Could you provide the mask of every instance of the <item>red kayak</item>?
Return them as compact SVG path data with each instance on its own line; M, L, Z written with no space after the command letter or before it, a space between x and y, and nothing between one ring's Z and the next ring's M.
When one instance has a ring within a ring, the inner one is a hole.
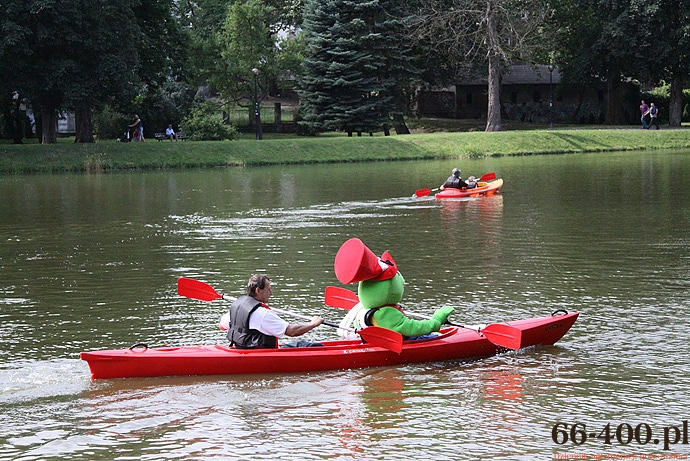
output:
M447 188L435 194L435 199L444 199L461 198L485 196L494 195L503 187L503 179L499 178L488 182L479 182L476 188L468 189Z
M88 362L92 379L194 375L220 375L270 373L297 373L315 371L349 369L484 357L508 350L500 344L513 349L539 345L552 345L564 336L578 318L579 313L556 313L550 316L488 325L486 331L456 326L442 329L439 336L427 339L403 341L400 352L359 340L336 340L323 342L324 347L266 349L237 349L223 345L208 345L150 348L144 345L133 346L128 349L81 352L80 358ZM505 336L508 342L501 342L501 336Z

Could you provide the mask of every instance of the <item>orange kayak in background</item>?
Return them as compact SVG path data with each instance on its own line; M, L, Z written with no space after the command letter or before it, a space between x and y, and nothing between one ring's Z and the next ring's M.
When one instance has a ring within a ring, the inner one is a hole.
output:
M493 195L499 192L503 185L503 179L500 178L495 180L487 182L479 182L477 187L470 189L466 189L448 188L435 194L435 199L444 199L476 197Z

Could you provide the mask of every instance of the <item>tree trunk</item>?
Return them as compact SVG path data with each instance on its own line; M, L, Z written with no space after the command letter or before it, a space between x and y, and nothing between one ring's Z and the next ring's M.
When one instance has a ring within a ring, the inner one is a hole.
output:
M41 144L57 144L57 108L49 104L42 104L41 107L42 131L42 135Z
M90 106L87 102L79 106L75 109L75 128L76 130L75 143L94 143L93 126Z
M500 65L499 58L493 54L489 56L488 87L488 103L486 132L493 132L502 130L500 96L501 83L500 72Z
M497 25L497 20L493 2L494 1L488 0L487 5L486 17L487 29L488 63L488 100L486 132L490 132L501 131L501 112L500 97L501 83L500 60L500 40Z
M393 125L395 130L398 135L405 134L410 134L410 131L407 125L406 125L404 117L402 113L393 113Z
M19 98L15 99L12 99L3 104L3 119L6 130L11 134L14 144L23 144L23 131L21 121L21 117L19 109L20 104L19 102Z
M685 83L685 78L677 73L675 73L672 79L671 84L669 107L669 126L675 128L680 128L682 119L683 107L683 90Z

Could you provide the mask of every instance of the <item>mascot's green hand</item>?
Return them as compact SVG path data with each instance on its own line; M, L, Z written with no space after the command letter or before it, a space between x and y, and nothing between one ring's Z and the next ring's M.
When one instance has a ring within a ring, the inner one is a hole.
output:
M437 309L433 315L433 319L439 321L441 325L445 323L450 315L454 312L454 306L442 306L441 308Z

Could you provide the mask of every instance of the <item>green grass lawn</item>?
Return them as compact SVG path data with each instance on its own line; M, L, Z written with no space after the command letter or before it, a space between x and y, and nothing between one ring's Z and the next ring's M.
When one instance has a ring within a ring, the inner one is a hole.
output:
M520 129L525 127L507 126L506 131L490 133L483 132L475 121L467 122L460 129L458 121L419 120L409 123L415 134L405 135L348 137L340 132L313 137L302 137L284 134L265 134L263 141L256 141L253 134L244 135L240 140L209 142L180 141L176 142L148 140L144 143L120 143L113 140L102 140L93 144L75 144L73 138L60 139L56 145L41 145L32 139L21 145L0 143L0 174L48 172L97 172L133 169L169 169L253 165L434 159L476 158L488 156L553 154L655 149L690 149L690 130L680 129L643 130L637 127L607 128L595 127L560 127L556 129Z

